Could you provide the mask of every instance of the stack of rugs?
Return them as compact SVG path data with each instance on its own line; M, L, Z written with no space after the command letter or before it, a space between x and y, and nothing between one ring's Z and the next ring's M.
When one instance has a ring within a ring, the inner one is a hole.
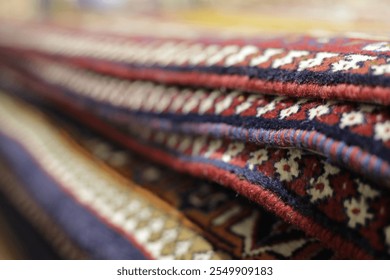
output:
M236 37L170 28L168 35L155 31L141 32L135 24L126 34L40 23L2 22L0 29L0 190L12 204L58 252L63 258L126 259L388 259L390 255L390 46L389 41L346 37L308 36L297 35Z

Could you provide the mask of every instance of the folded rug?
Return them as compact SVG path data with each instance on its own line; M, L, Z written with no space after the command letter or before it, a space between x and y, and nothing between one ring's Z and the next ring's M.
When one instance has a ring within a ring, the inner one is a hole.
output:
M265 258L269 259L302 258L334 258L338 255L323 247L319 241L307 237L300 231L268 213L257 205L250 202L219 186L193 179L147 162L99 137L66 122L53 122L30 107L0 94L0 138L0 149L3 160L1 164L1 189L22 213L37 226L50 242L67 258L140 259L147 258L170 259L196 259Z
M48 25L3 22L0 29L0 44L3 50L19 55L50 57L85 68L131 79L146 79L159 82L207 87L236 89L297 97L313 97L325 99L343 99L372 102L390 105L390 49L388 41L343 37L318 37L287 35L282 37L220 38L214 33L212 37L201 32L183 32L182 28L171 25L168 32L148 26L143 28L140 24L129 25L125 36L95 31Z
M299 229L333 251L330 257L353 258L388 258L390 253L390 115L388 106L390 101L389 43L384 41L343 37L326 38L287 36L275 38L212 38L197 33L190 36L165 37L158 34L141 36L132 29L125 35L107 34L48 25L31 25L5 23L0 30L1 86L10 93L47 110L70 117L76 122L125 148L131 149L172 169L210 180L231 188ZM229 232L241 236L242 248L234 242L224 246L226 235L211 229L196 232L210 249L207 254L216 258L309 258L294 252L310 243L293 242L288 253L281 253L265 244L259 250L253 241L254 214L241 225L229 227ZM145 249L148 257L195 258L199 252L187 251L185 255L164 254L144 240L149 235L143 231L139 234L132 227L135 246L134 253L125 257L140 257L138 248ZM211 211L198 220L191 214L203 208L200 201L197 210L178 207L177 212L184 213L201 228L213 223ZM242 201L224 214L229 217L248 203ZM87 243L86 248L95 257L110 258L115 256L94 252ZM317 247L310 256L323 256L322 246ZM159 183L153 182L154 187L143 186L158 194ZM170 196L160 195L162 200L177 204ZM107 224L113 223L112 217L105 217ZM166 191L177 196L181 191ZM31 137L40 132L31 130ZM73 137L82 140L77 132ZM239 227L245 225L245 234Z

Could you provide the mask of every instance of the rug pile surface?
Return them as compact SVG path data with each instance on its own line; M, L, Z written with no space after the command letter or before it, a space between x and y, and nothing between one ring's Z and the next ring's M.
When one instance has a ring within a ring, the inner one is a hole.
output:
M57 251L63 258L140 259L389 259L390 252L390 42L381 36L290 34L225 34L155 18L162 26L153 28L134 18L125 33L50 23L3 21L0 27L0 190L13 205Z

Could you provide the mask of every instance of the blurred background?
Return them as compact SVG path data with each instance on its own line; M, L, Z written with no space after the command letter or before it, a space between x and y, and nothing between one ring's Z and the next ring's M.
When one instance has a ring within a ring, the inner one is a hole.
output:
M150 20L171 21L213 30L218 29L228 30L234 34L244 34L256 32L271 33L289 32L300 33L351 33L388 36L390 24L389 9L390 0L244 0L105 0L13 0L11 1L0 1L0 17L24 20L49 20L59 22L63 24L92 26L98 28L124 30L137 18L142 17Z

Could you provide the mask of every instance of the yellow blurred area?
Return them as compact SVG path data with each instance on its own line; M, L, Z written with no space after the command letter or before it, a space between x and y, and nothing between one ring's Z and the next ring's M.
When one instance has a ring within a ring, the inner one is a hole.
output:
M157 24L164 24L169 23L180 24L200 29L229 31L233 34L243 35L257 33L304 33L326 35L345 33L361 33L388 37L390 28L390 19L388 15L388 0L346 0L342 1L328 0L251 0L244 1L236 0L94 0L14 0L10 1L0 1L0 18L33 19L47 19L69 25L84 26L92 26L106 30L111 27L115 30L119 25L123 30L133 25L135 18L141 17L152 22L158 19Z
M38 17L39 9L39 8L36 1L22 0L12 0L8 1L0 1L0 18L11 19L34 19Z
M388 22L364 21L331 21L323 19L317 19L294 16L287 16L264 14L255 14L248 11L240 13L234 13L231 11L207 10L187 10L178 14L174 13L169 14L173 18L182 21L209 27L228 28L232 30L239 30L246 33L255 33L260 31L268 33L333 33L360 32L369 33L373 35L385 35L389 33L387 31L390 26Z

